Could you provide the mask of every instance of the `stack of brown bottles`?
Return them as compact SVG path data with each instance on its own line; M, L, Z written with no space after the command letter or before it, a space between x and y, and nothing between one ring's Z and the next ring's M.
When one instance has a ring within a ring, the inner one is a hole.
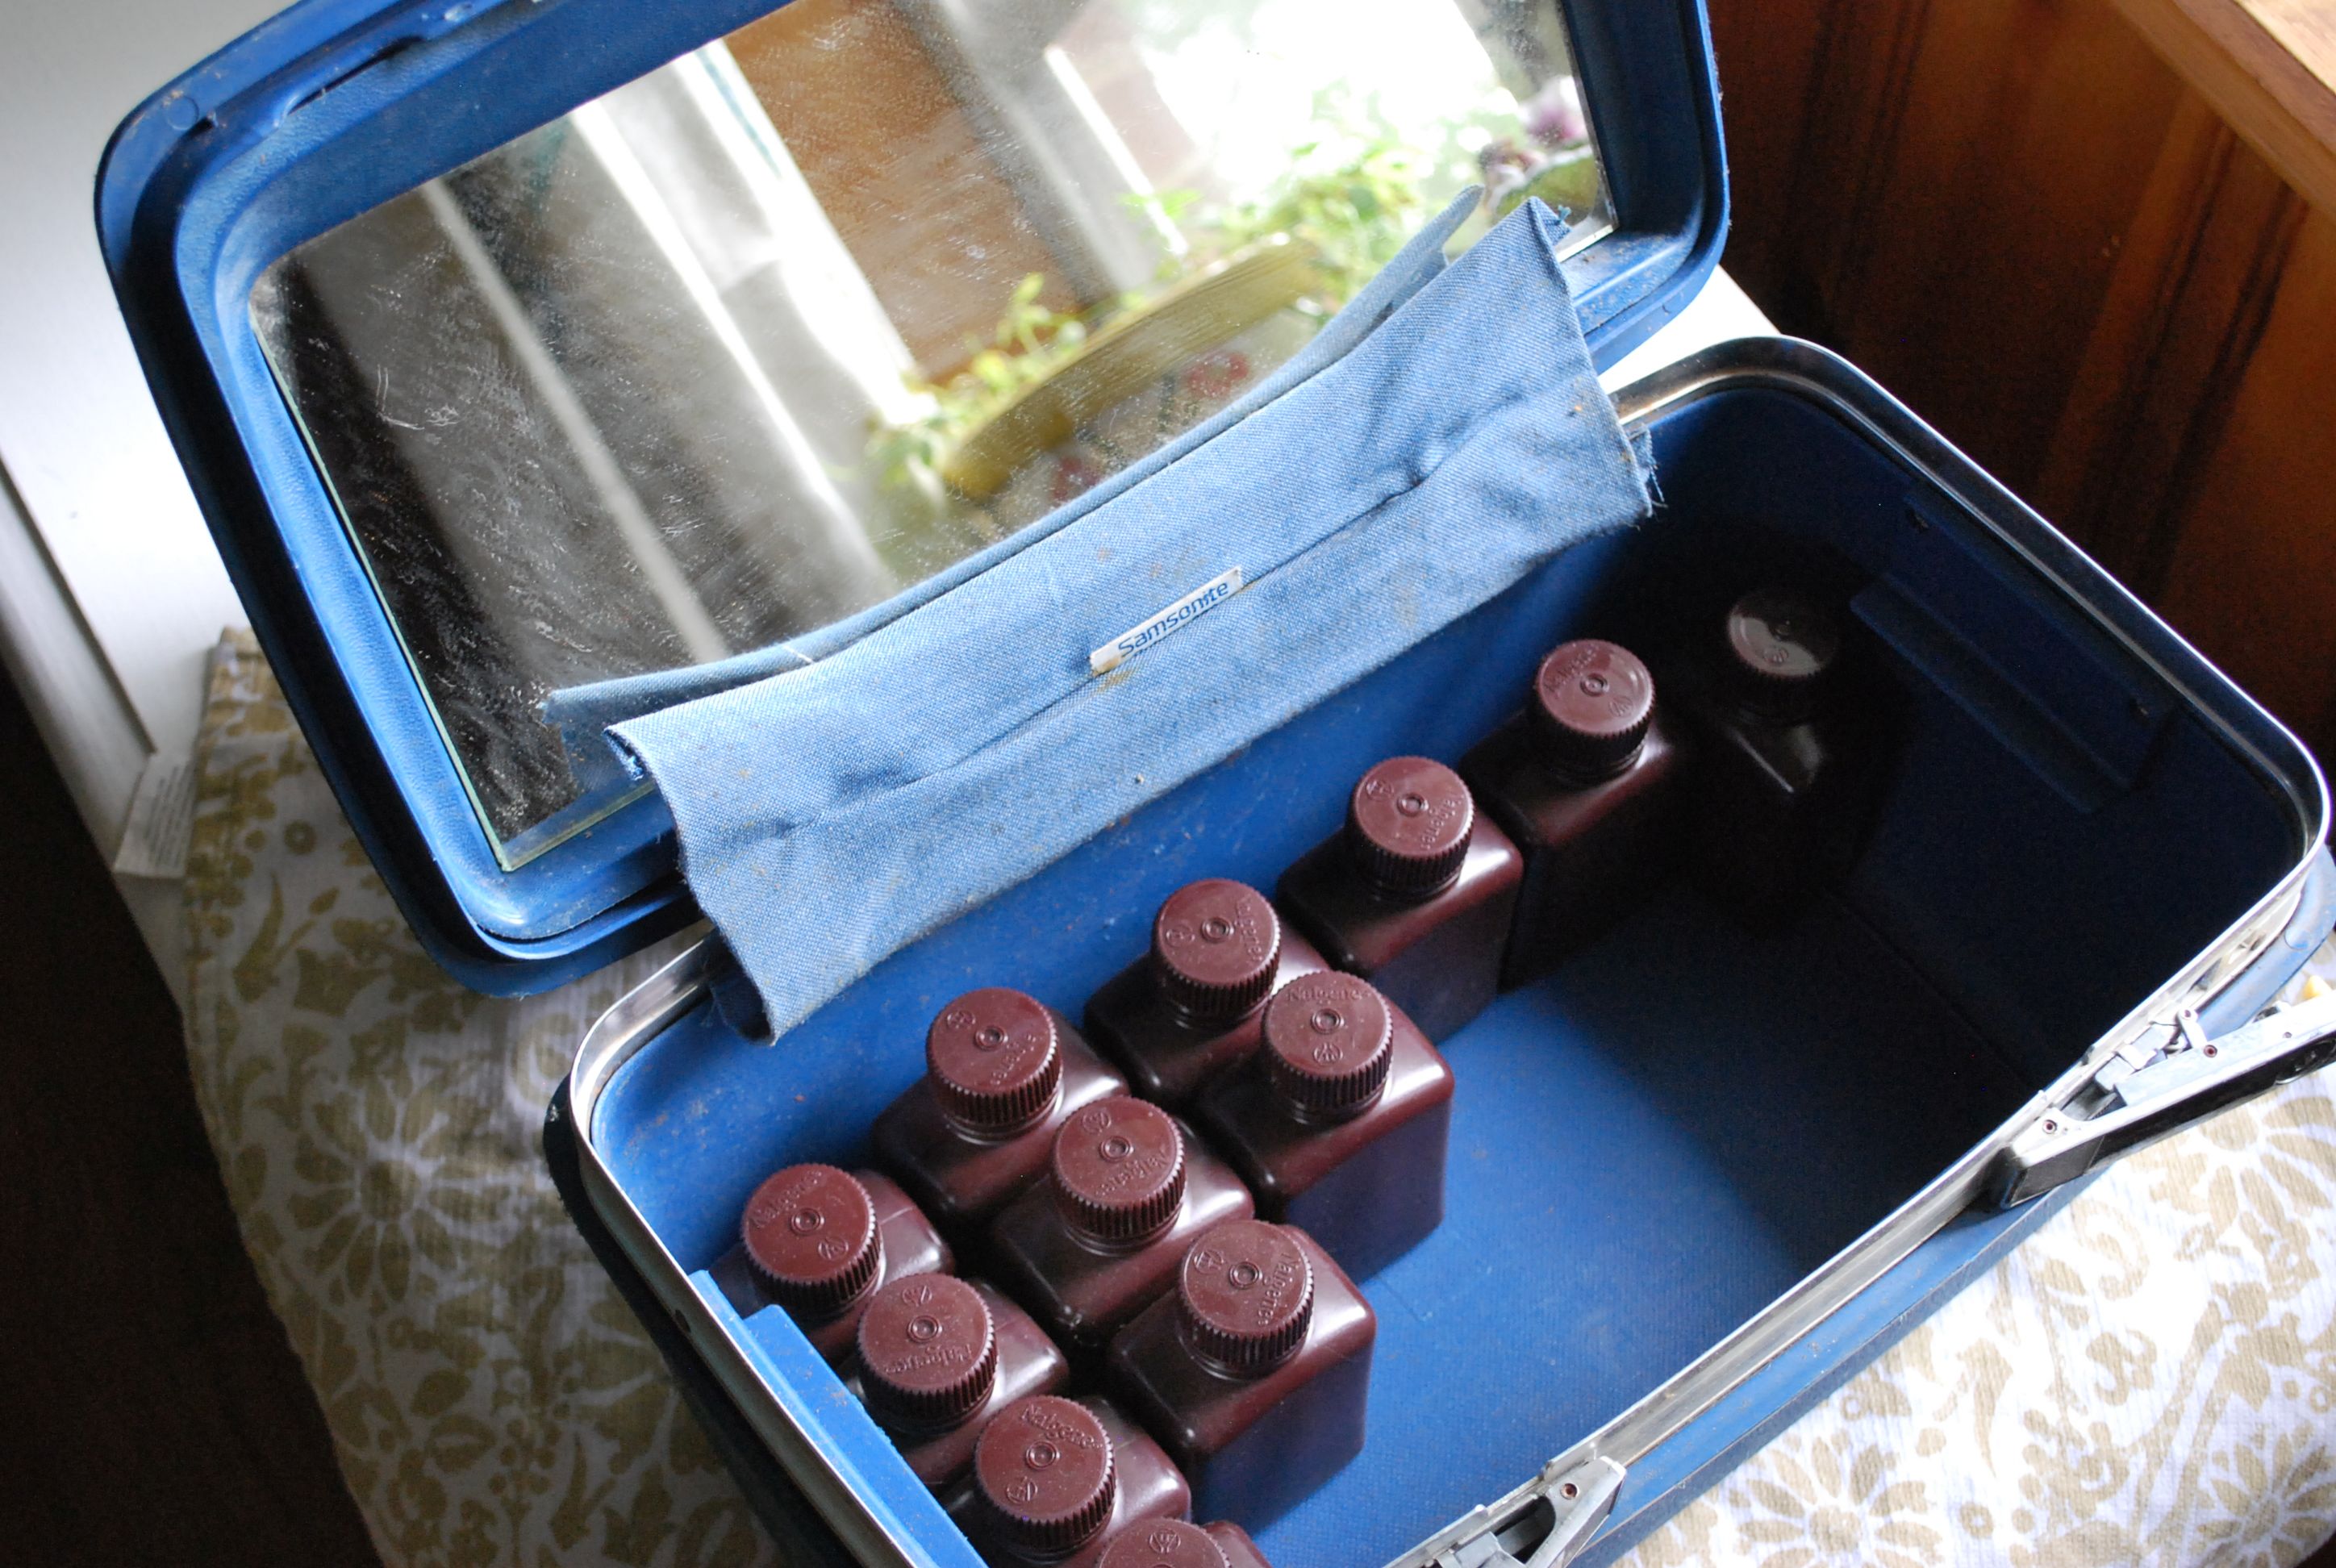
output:
M1431 759L1406 756L1382 762L1367 772L1350 794L1345 828L1293 864L1276 885L1279 904L1335 968L1370 982L1433 1039L1443 1040L1467 1025L1494 997L1523 865L1516 847L1500 827L1479 817L1470 789L1453 770Z
M961 995L939 1011L927 1032L927 1075L878 1116L871 1134L878 1158L960 1248L978 1242L981 1228L1044 1173L1056 1132L1079 1108L1128 1088L1122 1076L1099 1059L1067 1020L1022 991L993 987Z
M1571 640L1540 662L1523 712L1451 768L1428 757L1395 756L1368 769L1349 794L1344 828L1290 866L1272 902L1241 881L1211 878L1178 888L1155 912L1148 951L1093 994L1080 1030L1027 992L989 987L949 1001L927 1030L924 1076L877 1117L872 1142L887 1174L790 1165L756 1188L715 1277L741 1313L781 1308L834 1366L993 1568L1264 1568L1251 1536L1323 1485L1362 1449L1377 1318L1357 1284L1406 1253L1441 1223L1455 1074L1435 1042L1462 1030L1504 989L1536 979L1615 923L1669 867L1679 807L1693 789L1699 872L1712 891L1757 910L1796 901L1855 810L1857 735L1837 716L1840 626L1806 599L1763 589L1729 609L1715 656L1685 667L1692 752L1660 706L1648 665L1611 641ZM952 1249L996 1281L954 1278Z
M1522 888L1505 948L1502 984L1513 988L1540 978L1633 909L1671 864L1673 798L1684 753L1657 706L1653 674L1634 653L1611 642L1585 638L1559 646L1539 666L1523 715L1468 754L1460 766L1480 802L1518 845L1525 860Z
M1255 1211L1251 1193L1230 1166L1166 1112L1144 1101L1117 1096L1084 1108L1063 1127L1055 1143L1048 1178L1009 1205L993 1228L988 1251L994 1278L1030 1308L1085 1371L1091 1371L1113 1334L1170 1286L1192 1238L1226 1220L1248 1217Z
M830 1364L848 1364L859 1320L870 1299L889 1280L949 1272L953 1261L950 1247L896 1183L873 1171L847 1172L832 1165L807 1163L781 1169L760 1184L743 1207L739 1245L715 1264L713 1275L742 1319L768 1307L783 1308Z
M1260 1043L1262 1007L1276 989L1297 977L1329 967L1304 939L1284 930L1271 904L1253 889L1233 880L1212 879L1188 884L1167 899L1155 916L1148 955L1100 987L1087 1005L1085 1023L1096 1046L1118 1066L1137 1096L1172 1110L1183 1110L1207 1083L1246 1060Z
M804 1164L774 1174L746 1203L738 1249L715 1270L742 1313L780 1307L860 1394L869 1413L992 1564L1092 1563L1110 1553L1204 1568L1260 1568L1258 1548L1239 1525L1267 1524L1324 1482L1361 1448L1376 1318L1351 1278L1407 1250L1440 1216L1451 1073L1424 1033L1365 979L1334 970L1252 888L1219 879L1183 887L1159 910L1148 956L1096 993L1089 1029L1127 1075L1106 1064L1061 1016L1025 992L991 987L944 1006L926 1034L926 1074L878 1117L872 1141L891 1176ZM1435 959L1392 966L1395 975L1461 965L1460 934L1504 921L1517 857L1476 819L1455 776L1412 760L1359 787L1349 837L1376 846L1375 876L1406 935L1385 950ZM1204 1136L1156 1100L1192 1105L1212 1131ZM951 1244L997 1282L953 1277ZM1488 963L1459 988L1477 1007L1493 974ZM1215 1525L1186 1524L1196 1482ZM1140 1417L1092 1391L1100 1386L1139 1407Z
M1184 1478L1154 1441L1105 1398L1038 1396L1011 1404L990 1420L978 1437L969 1478L944 1499L944 1507L993 1568L1044 1563L1050 1568L1087 1568L1100 1558L1110 1539L1140 1521L1188 1518L1192 1497Z

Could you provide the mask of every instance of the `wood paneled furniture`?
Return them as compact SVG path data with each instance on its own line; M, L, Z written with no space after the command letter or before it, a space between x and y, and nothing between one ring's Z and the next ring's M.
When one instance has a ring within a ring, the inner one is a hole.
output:
M1783 329L1843 350L2089 550L2328 757L2336 757L2336 209L2315 208L2127 18L2145 0L1712 0L1736 204L1728 266ZM2306 15L2311 6L2250 0L2253 10ZM2149 0L2188 12L2217 8L2207 0Z

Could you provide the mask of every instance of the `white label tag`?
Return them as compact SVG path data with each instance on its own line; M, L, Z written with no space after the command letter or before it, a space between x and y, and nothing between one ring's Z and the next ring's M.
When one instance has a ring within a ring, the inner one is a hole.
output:
M158 754L150 755L136 786L112 869L121 875L172 881L183 877L189 854L197 773L191 755L171 758Z
M1242 583L1241 569L1235 566L1090 653L1090 674L1100 675L1117 667L1125 658L1173 632L1238 592Z

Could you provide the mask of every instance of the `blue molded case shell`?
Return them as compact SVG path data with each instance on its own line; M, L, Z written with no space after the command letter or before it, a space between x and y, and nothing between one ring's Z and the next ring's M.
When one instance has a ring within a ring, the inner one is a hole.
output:
M1584 1568L1616 1559L1812 1407L1825 1398L2086 1190L2097 1172L2011 1212L1971 1215L1942 1232L1628 1473L1613 1514L1579 1563ZM563 1083L547 1110L541 1143L562 1203L664 1359L685 1398L727 1468L737 1477L785 1561L810 1568L854 1568L855 1559L763 1442L694 1344L689 1330L669 1313L595 1207L585 1180L569 1086ZM2270 1002L2325 937L2336 914L2336 864L2322 852L2287 930L2202 1014L2210 1036L2234 1027Z
M774 8L762 0L707 0L675 7L601 0L304 0L154 94L119 127L100 170L96 212L103 253L151 386L263 647L356 833L425 947L465 984L499 995L540 991L595 969L694 919L662 804L647 794L514 871L501 868L399 642L262 355L247 307L260 270L300 243ZM1617 229L1568 264L1598 362L1611 365L1692 297L1717 262L1726 229L1727 198L1716 84L1705 16L1699 1L1565 6L1616 209Z
M1548 979L1506 995L1441 1046L1457 1076L1445 1222L1414 1251L1361 1283L1381 1311L1369 1443L1348 1469L1259 1535L1274 1562L1382 1561L1584 1445L1629 1467L1615 1514L1584 1561L1605 1561L1846 1377L2066 1200L2066 1190L2004 1214L1981 1213L2008 1140L2073 1094L2088 1056L2187 997L2216 1033L2242 1024L2296 972L2336 914L2320 775L2297 743L2043 522L1835 356L1766 338L1712 348L1623 394L1663 473L1666 506L1642 527L1582 543L1400 657L880 966L771 1048L738 1037L688 979L645 982L588 1037L546 1145L577 1220L663 1346L774 1528L812 1559L968 1565L962 1543L782 1312L738 1317L707 1275L754 1180L795 1159L860 1160L869 1119L918 1076L924 1021L959 989L1011 982L1068 1011L1144 947L1146 913L1183 880L1231 874L1261 885L1336 826L1354 776L1389 754L1456 758L1512 710L1546 647L1572 636L1657 634L1691 607L1716 608L1782 560L1831 575L1905 706L1889 780L1854 867L1797 924L1747 930L1677 885Z
M101 243L150 381L229 568L304 729L375 862L432 953L470 985L505 994L543 989L589 970L691 919L661 809L646 798L513 872L500 869L397 640L260 354L246 306L260 269L298 243L765 12L760 0L668 7L602 1L307 0L219 54L142 105L118 131L99 179ZM1718 258L1727 199L1713 63L1700 3L1565 4L1620 228L1568 264L1597 360L1611 365L1690 298ZM2047 1213L2057 1199L1951 1224L1631 1468L1616 1516L1591 1554L1606 1556L1851 1371ZM1977 642L1956 633L1954 607L1880 597L1868 618L1910 664L1960 692L1972 724L2078 810L2146 762L2150 740L2121 726L2120 661L2100 661L2086 692L2052 690L2051 626L2007 612ZM843 1555L735 1405L587 1193L564 1089L546 1131L552 1170L580 1225L667 1355L784 1543L822 1563ZM1815 482L1859 521L1897 502L1839 463L1801 472L1778 444L1695 438L1693 413L1655 433L1670 489L1689 492L1699 464L1756 497ZM981 912L880 969L838 1006L914 1015L946 965L1009 914ZM722 1183L743 1174L651 1160L628 1170L683 1254L725 1221ZM2222 996L2209 1019L2226 1027L2288 977L2330 920L2325 861L2280 941ZM2263 868L2216 866L2213 833L2132 868L2131 900L2190 896L2181 874L2205 867L2221 897ZM1990 1041L2041 1081L2065 1067L2066 1040L2007 1015ZM873 1038L858 1097L893 1092L914 1073L913 1032ZM2136 605L2095 606L2192 680L2213 676ZM1264 876L1328 827L1260 823L1241 854ZM835 1449L875 1490L889 1474L881 1437L847 1420ZM850 1074L861 1060L813 1022L790 1070ZM2101 953L2048 941L2014 945L2069 977L2074 1008ZM2066 543L2039 531L2026 541L2039 574L2098 579ZM1959 459L1954 497L1967 505L2014 505ZM1079 965L1114 967L1129 954L1098 950L1059 959L1052 982L1074 990ZM798 1402L826 1389L812 1368L766 1376L766 1386ZM1903 1158L1848 1183L1870 1199L1917 1174ZM1499 1064L1531 1042L1495 1018L1485 1055ZM1495 716L1480 691L1442 722L1481 728ZM1142 814L1156 823L1208 799L1205 786ZM866 1108L840 1092L818 1111L839 1127ZM1616 1118L1598 1134L1629 1155L1634 1125ZM1681 1200L1741 1201L1716 1176ZM1596 567L1587 554L1523 599ZM1500 656L1513 663L1532 652L1509 635ZM2022 671L2005 704L2002 658ZM1436 1498L1456 1512L1484 1495ZM1582 1040L1551 1032L1580 1061ZM1601 1244L1626 1257L1611 1225Z

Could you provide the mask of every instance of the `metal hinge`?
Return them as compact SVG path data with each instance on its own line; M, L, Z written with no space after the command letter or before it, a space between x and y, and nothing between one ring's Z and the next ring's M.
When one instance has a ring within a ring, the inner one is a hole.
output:
M2060 1108L2039 1115L2011 1144L2002 1161L1995 1198L2005 1208L2038 1196L2088 1171L2106 1158L2179 1129L2221 1108L2336 1059L2336 992L2264 1015L2220 1037L2208 1038L2195 1008L2185 1008L2168 1021L2152 1026L2114 1051Z
M1623 1465L1601 1456L1555 1473L1545 1473L1526 1494L1505 1499L1497 1513L1480 1507L1448 1532L1449 1543L1427 1559L1438 1568L1562 1568L1577 1555L1611 1513L1625 1472Z

